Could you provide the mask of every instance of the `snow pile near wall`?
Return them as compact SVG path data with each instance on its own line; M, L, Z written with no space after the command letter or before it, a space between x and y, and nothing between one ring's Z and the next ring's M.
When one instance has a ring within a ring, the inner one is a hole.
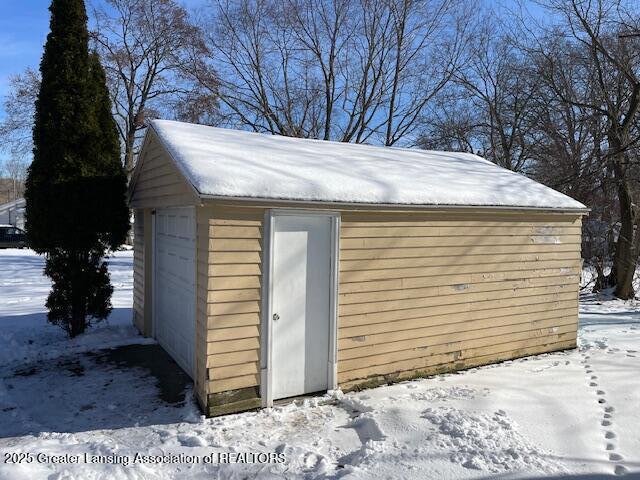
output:
M521 433L518 426L502 408L492 413L474 413L450 407L427 408L424 414L425 418L435 425L436 433L430 438L438 447L452 451L450 458L452 462L467 468L495 473L532 469L539 472L552 473L560 471L553 461L547 460L549 453L529 442Z
M586 207L567 196L523 176L499 167L473 154L382 147L274 136L157 119L152 126L184 175L201 194L214 196L353 203L468 206L512 206L565 209L582 209Z

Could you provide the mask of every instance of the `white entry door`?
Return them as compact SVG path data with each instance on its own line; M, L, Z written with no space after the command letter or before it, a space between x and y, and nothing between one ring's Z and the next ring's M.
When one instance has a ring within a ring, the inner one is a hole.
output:
M331 289L332 216L320 216L276 215L273 219L272 274L272 302L271 311L272 399L278 399L326 390L328 386L328 373L331 300Z
M189 375L193 377L195 356L195 221L194 208L157 209L155 216L155 251L154 320L154 335L160 344Z

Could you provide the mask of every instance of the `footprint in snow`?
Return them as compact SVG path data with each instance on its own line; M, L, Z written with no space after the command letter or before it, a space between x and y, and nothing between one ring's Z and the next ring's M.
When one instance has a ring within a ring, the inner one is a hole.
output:
M200 437L191 435L179 435L177 438L181 445L185 447L203 447L207 445L204 439Z
M598 389L596 392L598 404L604 405L603 420L601 422L601 427L611 427L613 420L613 412L616 410L611 406L604 406L607 403L605 398L606 392ZM622 456L614 451L616 448L615 444L611 442L606 442L605 450L608 454L609 461L614 462L619 462L623 460ZM614 466L614 473L617 475L623 475L627 473L627 469L622 465L618 464ZM611 430L606 430L603 437L607 440L615 439L618 436ZM595 380L599 378L595 375L591 375L590 378L589 386L594 387L598 387L598 383ZM586 363L586 361L589 357L585 356L584 366L587 374L593 373L591 365ZM606 352L610 354L620 350L618 349L610 349Z
M616 466L614 471L616 475L624 475L629 471L623 466L619 465L617 466Z
M167 430L156 430L156 432L155 432L161 439L165 439L172 436L173 435L172 432L171 432Z

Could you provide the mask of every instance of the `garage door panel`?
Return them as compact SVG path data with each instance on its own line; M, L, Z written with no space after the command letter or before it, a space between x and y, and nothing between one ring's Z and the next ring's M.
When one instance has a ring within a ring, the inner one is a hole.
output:
M155 263L156 273L156 290L155 335L158 341L186 372L193 376L195 349L195 221L193 208L183 208L179 209L161 209L156 212L156 234L155 241L156 259Z

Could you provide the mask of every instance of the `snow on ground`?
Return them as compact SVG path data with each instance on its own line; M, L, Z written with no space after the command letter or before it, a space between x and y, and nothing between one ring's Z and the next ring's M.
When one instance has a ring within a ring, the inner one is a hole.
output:
M5 249L0 252L0 365L12 362L42 360L59 357L62 352L77 352L141 341L131 323L132 289L132 251L115 252L108 260L111 280L115 290L112 300L113 310L109 318L91 328L90 334L69 341L65 333L60 328L47 323L44 303L50 289L50 280L42 275L44 262L42 257L29 250Z
M131 298L131 252L119 252L111 259L116 293L112 318L70 343L56 327L46 325L42 306L49 284L41 275L42 259L28 251L0 250L0 479L87 479L110 478L151 479L180 478L336 478L359 479L384 478L550 478L593 479L615 474L640 475L640 304L584 294L581 304L580 349L555 353L348 394L337 392L260 411L209 419L202 418L190 398L190 385L181 385L182 395L166 396L141 366L130 366L116 357L158 347L140 337L129 327ZM5 454L80 455L80 464L43 462L6 464ZM284 463L219 463L217 454L233 454L232 460L242 459L243 453L284 455ZM201 463L133 463L135 455L190 455ZM113 464L84 463L84 454L111 459ZM215 463L202 463L212 453Z

